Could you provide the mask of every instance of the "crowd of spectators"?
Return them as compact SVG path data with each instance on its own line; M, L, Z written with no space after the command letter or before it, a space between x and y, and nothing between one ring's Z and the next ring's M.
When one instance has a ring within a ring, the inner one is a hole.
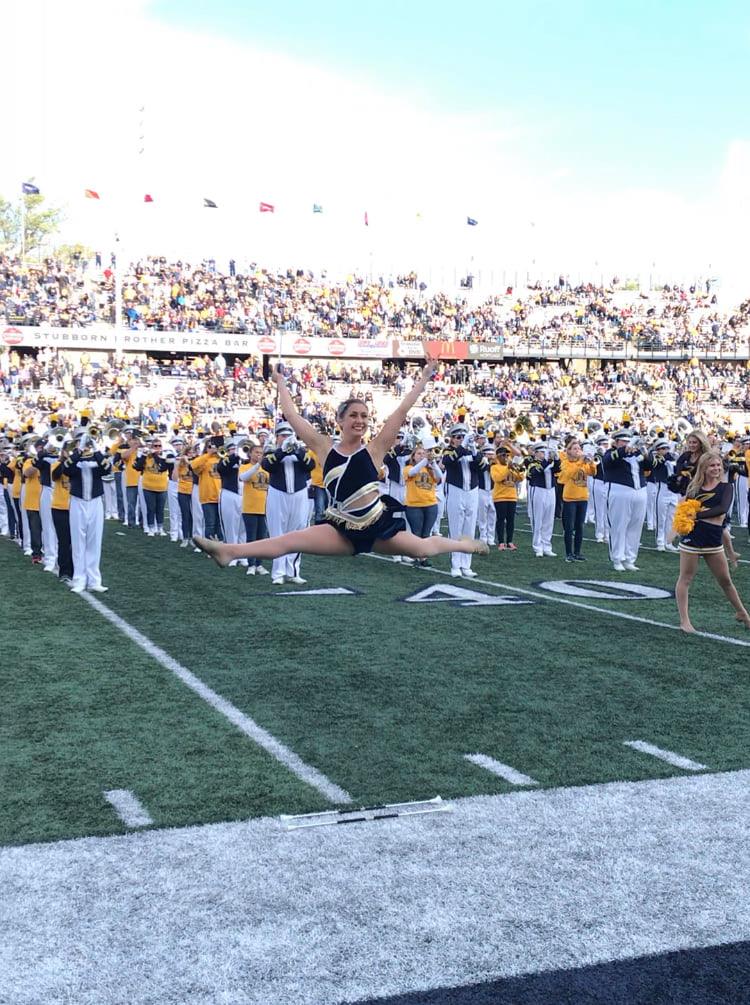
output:
M386 334L409 340L432 338L497 343L507 353L554 355L571 346L603 351L621 349L625 344L654 354L666 350L731 353L748 351L750 332L750 299L728 311L720 308L710 283L686 286L668 284L649 293L623 289L616 276L608 286L588 283L572 284L563 275L553 283L533 285L517 292L510 288L482 300L476 292L458 295L431 290L414 272L391 279L350 276L339 281L298 269L275 273L252 265L240 273L233 263L227 274L217 270L214 261L197 265L150 256L128 265L121 274L123 324L137 330L222 331L228 333L264 334L278 328L313 335L381 337ZM114 321L115 281L114 261L48 259L34 266L0 255L0 314L9 323L20 325L84 326Z
M509 428L522 413L530 413L536 426L571 428L586 417L617 421L626 411L647 425L654 421L669 423L683 415L693 424L708 426L746 421L741 416L750 412L750 369L740 363L706 363L695 360L679 363L589 362L585 369L560 362L441 363L420 407L444 421L462 415L493 420ZM91 404L135 418L145 414L163 417L191 415L196 423L244 411L254 422L272 423L275 407L275 391L263 377L261 362L255 357L227 359L223 355L161 360L144 354L89 353L47 349L33 355L10 350L0 353L0 402L28 408L39 401L73 408ZM386 362L351 363L339 360L327 363L305 360L290 369L290 383L306 416L332 429L336 404L354 392L371 401L376 412L407 392L417 368L410 364Z

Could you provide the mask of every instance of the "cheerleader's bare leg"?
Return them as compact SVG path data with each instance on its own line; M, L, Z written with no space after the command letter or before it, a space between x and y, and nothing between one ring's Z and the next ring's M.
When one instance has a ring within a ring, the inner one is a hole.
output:
M695 630L691 623L688 608L689 600L689 588L696 573L699 559L698 555L681 552L680 557L680 572L675 588L675 592L680 620L680 629L686 632L694 634Z
M467 536L457 539L446 538L434 536L426 538L421 538L407 531L400 531L392 537L384 540L376 540L373 547L373 551L380 554L393 555L401 555L418 559L429 558L438 555L453 552L458 552L466 554L488 554L489 546L483 541Z
M708 566L736 613L736 620L750 628L750 615L744 606L732 581L726 557L722 552L703 556Z
M235 559L247 558L274 559L289 554L301 553L326 556L351 556L354 552L354 547L345 537L328 524L321 524L273 537L252 542L229 544L200 537L192 538L196 547L208 554L219 565L223 567Z
M726 557L726 559L732 569L736 569L740 558L740 553L736 552L733 546L732 540L729 528L725 527L722 531L722 543Z

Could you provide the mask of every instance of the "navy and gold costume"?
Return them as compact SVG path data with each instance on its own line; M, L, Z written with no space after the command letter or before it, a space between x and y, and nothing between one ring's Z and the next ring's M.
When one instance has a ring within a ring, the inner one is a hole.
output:
M693 530L680 538L679 550L694 554L709 554L723 552L722 534L723 530L722 524L709 523L708 518L724 515L730 511L733 499L733 486L726 482L721 482L713 490L701 493L695 497L701 504Z
M323 466L325 487L329 494L329 504L324 515L326 521L353 544L355 554L371 551L375 540L386 540L407 529L402 504L388 495L378 495L379 473L366 447L362 446L354 453L348 456L340 454L334 447L329 451ZM369 496L373 497L371 501L360 505Z

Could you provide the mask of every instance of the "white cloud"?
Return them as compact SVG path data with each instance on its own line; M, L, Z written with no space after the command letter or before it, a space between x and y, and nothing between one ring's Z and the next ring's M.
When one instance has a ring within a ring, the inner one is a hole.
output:
M497 117L448 115L418 99L397 95L278 53L260 51L248 43L167 26L152 18L146 0L120 0L105 5L87 0L28 0L17 8L7 51L16 52L10 78L24 81L23 100L11 103L5 132L15 140L0 162L0 192L13 193L23 178L34 176L52 201L69 205L65 237L107 248L116 229L130 250L250 258L294 265L350 264L379 271L422 264L444 281L467 269L500 275L537 270L597 273L643 269L702 271L712 259L703 224L708 210L656 191L576 192L574 172L554 164L527 164L522 155L528 124L515 120L512 109L499 109ZM724 238L736 225L735 208L746 196L748 143L732 145L716 196ZM277 205L273 218L256 212L261 198ZM101 204L81 198L87 186L101 191ZM217 212L201 208L204 195L220 203ZM465 226L467 213L481 221L476 229ZM322 217L311 214L313 201L324 205ZM141 200L147 190L157 201L145 207ZM369 211L370 228L363 227L363 211Z

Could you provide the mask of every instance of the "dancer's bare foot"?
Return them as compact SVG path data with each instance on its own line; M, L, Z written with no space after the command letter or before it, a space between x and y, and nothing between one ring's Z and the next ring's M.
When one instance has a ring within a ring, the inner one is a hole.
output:
M459 539L462 543L470 544L470 553L485 555L489 554L489 545L484 541L466 536L464 536Z
M680 623L680 630L686 633L691 634L696 634L696 630L691 623L687 622L688 623Z
M221 567L225 567L232 561L231 556L226 554L226 547L222 542L197 536L192 539L195 546L208 555Z

